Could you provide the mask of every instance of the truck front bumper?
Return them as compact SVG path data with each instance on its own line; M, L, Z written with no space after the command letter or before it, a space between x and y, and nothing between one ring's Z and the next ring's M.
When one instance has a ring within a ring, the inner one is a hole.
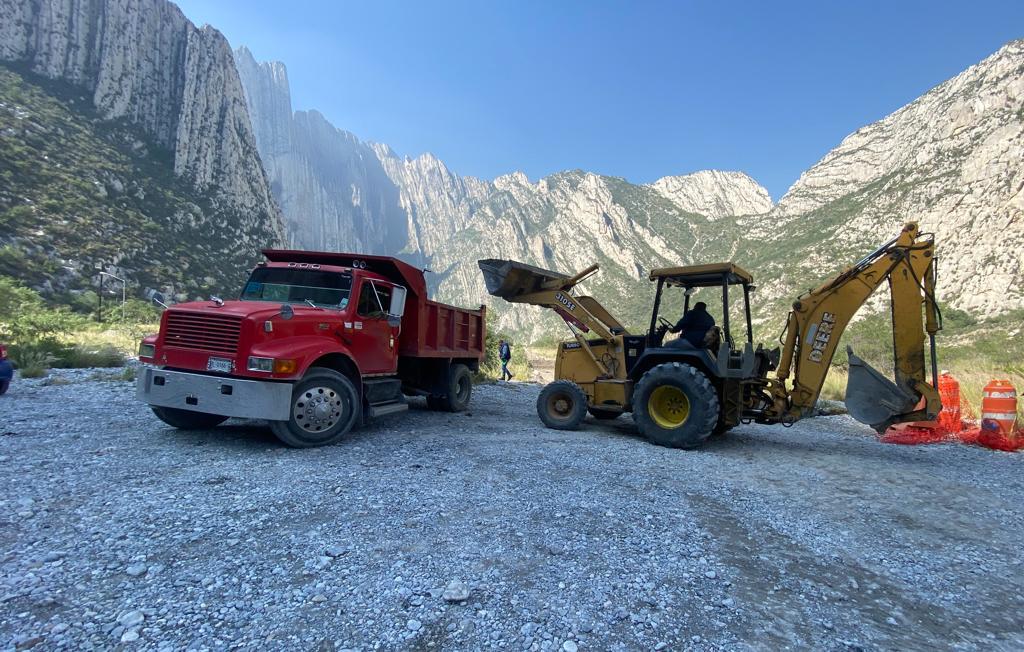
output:
M144 367L140 369L137 381L137 397L142 401L151 405L214 414L231 417L284 421L290 417L292 385L288 383L238 379Z

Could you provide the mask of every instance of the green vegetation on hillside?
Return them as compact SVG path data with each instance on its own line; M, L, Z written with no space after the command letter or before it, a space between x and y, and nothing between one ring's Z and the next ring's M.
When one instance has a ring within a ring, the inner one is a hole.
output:
M64 306L58 306L46 301L40 294L10 278L0 277L0 342L8 347L11 359L25 377L44 375L47 368L116 367L124 365L126 356L134 354L142 337L158 329L159 311L143 301L130 300L125 304L123 312L119 309L109 312L109 321L97 324L91 316Z
M97 115L84 91L60 82L45 79L4 63L0 67L0 274L17 278L60 301L71 304L81 292L95 288L98 268L116 270L128 280L130 295L146 287L173 287L175 292L192 297L212 291L235 290L259 253L240 246L240 234L254 222L222 207L214 196L197 193L191 185L174 174L172 153L160 147L124 120L108 121ZM258 241L261 233L249 233L247 237Z

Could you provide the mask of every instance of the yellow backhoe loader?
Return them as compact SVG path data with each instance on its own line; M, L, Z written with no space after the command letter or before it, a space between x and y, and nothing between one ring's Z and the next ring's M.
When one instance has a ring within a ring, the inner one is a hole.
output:
M780 348L754 347L750 306L753 276L732 262L657 269L648 274L656 286L647 334L632 334L593 297L577 295L576 286L599 269L595 264L571 276L513 261L492 259L478 261L489 293L508 301L552 308L566 321L574 337L558 346L554 381L544 388L537 402L538 415L549 428L569 429L577 428L589 411L597 419L611 419L630 411L641 432L653 443L680 448L696 448L713 434L725 431L742 422L788 425L812 413L841 335L853 316L878 287L888 281L891 294L895 382L888 379L849 350L849 377L845 403L852 416L882 432L893 423L934 419L942 408L936 386L935 334L942 328L934 293L936 278L933 235L919 232L917 223L908 223L896 237L816 289L800 295L791 307ZM691 294L700 288L721 288L722 324L709 330L700 346L683 339L665 342L672 323L658 313L668 293L683 292L684 311L689 311ZM730 293L741 291L746 334L743 342L734 339L730 321ZM925 333L930 341L931 384L927 383Z

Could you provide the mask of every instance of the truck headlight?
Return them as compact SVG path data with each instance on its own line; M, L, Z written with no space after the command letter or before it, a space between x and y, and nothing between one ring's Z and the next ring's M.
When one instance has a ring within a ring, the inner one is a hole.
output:
M250 356L248 359L247 367L249 371L253 371L270 373L273 372L274 362L273 358Z
M155 351L156 349L155 344L141 343L138 352L138 356L140 359L143 358L151 359L155 357Z

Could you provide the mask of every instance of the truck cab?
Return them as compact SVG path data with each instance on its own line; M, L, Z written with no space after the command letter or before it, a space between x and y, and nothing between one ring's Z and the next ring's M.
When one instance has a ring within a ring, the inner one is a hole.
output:
M471 377L483 355L484 309L464 310L428 300L423 271L391 257L265 249L266 259L251 272L236 301L214 299L175 305L164 312L159 333L143 339L138 357L147 366L138 381L138 395L167 424L181 428L210 428L230 417L267 419L279 439L292 446L315 446L336 442L356 424L376 416L407 410L407 395L425 395L431 408L456 411L467 408L472 388Z

